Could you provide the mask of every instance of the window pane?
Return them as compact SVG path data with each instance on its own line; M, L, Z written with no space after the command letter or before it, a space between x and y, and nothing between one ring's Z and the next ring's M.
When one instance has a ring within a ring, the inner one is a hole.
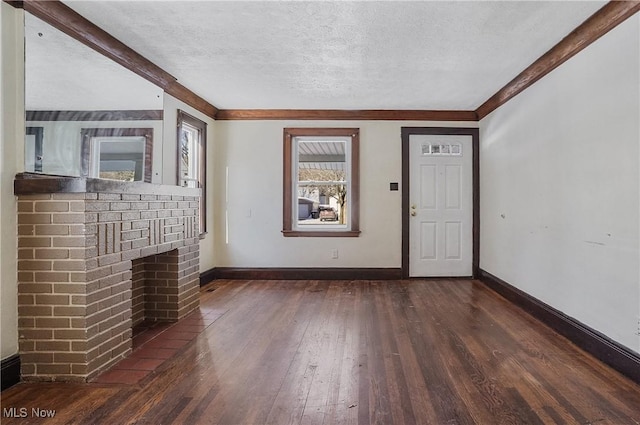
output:
M346 141L325 140L316 140L312 141L298 141L298 225L318 225L333 226L346 224L346 215L341 214L346 207L347 198L346 194L347 188ZM344 184L335 184L339 182L344 182Z
M98 173L100 178L128 181L143 181L144 161L145 137L127 137L117 138L101 137L93 139L97 142L99 158Z
M125 181L151 181L151 141L152 129L104 128L82 129L83 148L83 162L86 162L86 175L90 177Z
M343 141L301 141L298 145L298 180L302 181L321 182L346 181L346 153L345 155L346 143Z
M348 128L297 128L284 130L284 182L285 192L284 196L283 231L284 236L358 236L358 168L358 129Z
M199 160L198 155L199 133L198 129L186 123L183 123L181 141L181 169L183 185L185 187L198 188L198 177L199 171L198 166Z

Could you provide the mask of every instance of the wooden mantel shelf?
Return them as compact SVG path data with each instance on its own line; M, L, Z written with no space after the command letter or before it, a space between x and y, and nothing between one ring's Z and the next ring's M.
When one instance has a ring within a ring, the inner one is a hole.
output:
M186 188L178 186L162 185L140 182L128 182L82 177L62 176L31 173L20 173L16 175L14 182L14 195L25 195L49 193L128 193L162 195L200 196L200 189L192 188Z

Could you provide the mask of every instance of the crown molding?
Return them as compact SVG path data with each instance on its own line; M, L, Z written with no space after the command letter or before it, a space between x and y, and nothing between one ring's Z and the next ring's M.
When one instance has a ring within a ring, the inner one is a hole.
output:
M92 111L51 111L27 110L25 114L25 119L27 122L40 121L126 121L128 120L133 121L140 120L145 121L156 120L161 121L165 112L162 110L114 110Z
M219 111L215 119L222 120L377 120L412 121L478 121L475 111L414 110L322 110L280 109L224 109Z
M178 99L209 117L215 119L219 111L217 108L184 86L177 81L173 81L165 87L163 87L166 93Z
M474 111L410 110L314 110L292 109L232 109L220 110L179 83L177 79L86 19L58 0L45 1L31 0L15 1L3 0L15 7L22 7L27 11L162 88L166 92L208 116L220 120L381 120L422 121L478 121L520 93L615 27L640 10L640 1L611 1L595 13L546 53L528 67Z
M14 7L15 8L19 8L19 9L23 8L24 0L2 0L6 3Z
M480 120L539 80L592 43L640 10L640 1L611 1L601 8L562 40L542 56L486 101L475 111Z

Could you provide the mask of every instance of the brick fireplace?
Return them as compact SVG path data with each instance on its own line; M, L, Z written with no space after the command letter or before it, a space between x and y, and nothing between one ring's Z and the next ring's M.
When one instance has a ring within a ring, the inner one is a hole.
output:
M199 306L199 280L198 189L82 178L58 177L21 174L15 179L15 192L18 197L18 284L19 343L22 380L53 381L87 381L131 353L132 327L144 321L178 321Z

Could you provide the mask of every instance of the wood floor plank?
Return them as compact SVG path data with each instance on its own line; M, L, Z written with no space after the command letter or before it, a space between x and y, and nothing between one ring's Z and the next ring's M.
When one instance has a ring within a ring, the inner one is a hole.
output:
M395 292L394 288L389 291L380 290L376 294L376 309L378 313L378 328L380 329L381 343L380 352L384 353L383 359L387 378L387 385L389 396L391 411L391 423L401 423L409 425L417 423L414 413L404 368L403 367L403 356L407 354L400 351L398 344L398 339L402 334L402 326L397 327L393 326L394 322L392 318L394 314L393 305L393 293Z
M172 424L269 425L468 424L640 424L640 386L587 354L477 281L448 279L428 280L417 279L397 281L216 281L201 289L201 312L190 319L189 325L201 331L194 339L187 338L177 353L136 385L106 384L23 383L1 392L2 409L36 408L56 410L55 418L12 418L3 411L2 424L46 423L51 424ZM179 324L165 332L180 339Z
M328 284L325 298L320 310L321 320L313 320L308 328L300 349L309 353L316 368L312 378L302 418L300 423L307 425L327 423L331 418L335 419L342 411L347 409L346 400L340 400L338 388L339 389L342 378L341 373L343 362L352 362L353 360L345 359L344 346L346 327L349 320L349 314L344 308L343 299L350 297L344 293L342 285ZM349 285L345 281L344 285Z
M476 411L470 410L470 406L476 405L470 402L475 400L476 394L467 392L459 393L462 385L469 383L467 374L460 370L456 357L457 353L451 350L448 339L449 329L455 323L449 324L453 318L459 318L459 303L447 297L454 298L453 286L447 281L430 281L428 286L422 286L410 287L411 291L417 291L413 299L416 314L422 319L419 327L413 328L412 341L414 347L421 347L421 371L427 382L427 389L432 398L436 414L435 423L473 424L478 423L474 417L482 416ZM440 288L452 291L447 294L442 292ZM462 382L454 378L457 376L463 377Z
M539 382L546 391L547 398L554 401L558 412L564 412L564 417L566 422L585 423L600 419L600 414L594 410L594 405L590 404L589 399L580 397L571 400L556 389L563 385L569 387L580 386L585 377L581 376L585 366L583 361L594 360L590 357L577 355L582 352L564 339L547 328L542 328L539 335L527 335L526 331L532 325L538 324L526 315L522 320L505 323L498 327L498 332L504 332L503 338L515 341L509 361L511 369L510 375L523 376L529 376ZM589 367L589 379L595 382L599 381L596 368ZM507 378L506 372L501 375L502 380ZM569 367L571 373L567 373Z
M300 422L303 415L308 397L317 368L313 352L305 347L303 342L312 318L319 314L319 310L326 290L319 282L308 282L303 291L305 297L299 309L299 313L292 323L293 331L296 336L292 338L295 343L295 352L291 352L291 361L287 370L284 374L282 382L266 419L265 423L274 425L285 424L296 424ZM284 332L291 332L284 328Z
M391 292L391 308L389 318L389 324L397 341L397 360L401 363L406 383L406 390L411 406L413 422L418 423L419 418L430 417L436 417L423 376L420 372L420 365L421 359L418 358L414 349L409 335L410 327L414 326L419 329L423 321L408 318L415 309L407 287L400 285Z

